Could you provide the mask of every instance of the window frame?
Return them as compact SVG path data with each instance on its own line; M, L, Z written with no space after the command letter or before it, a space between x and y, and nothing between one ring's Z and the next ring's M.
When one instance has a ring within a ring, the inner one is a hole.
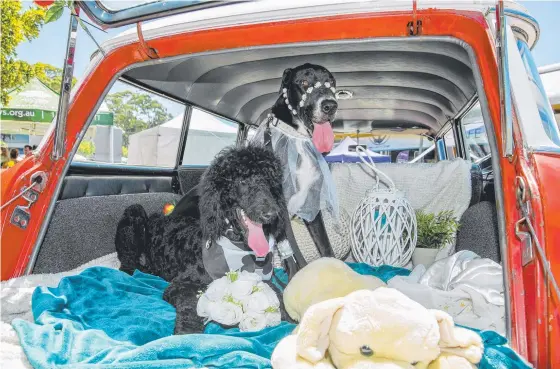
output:
M233 123L237 124L237 132L235 145L239 145L243 142L242 137L248 130L248 125L236 120L221 115L204 108L198 106L194 104L189 104L188 121L183 123L182 135L180 139L178 155L176 162L175 170L198 168L205 168L209 166L209 164L194 164L184 165L182 164L185 150L187 146L188 138L188 131L190 127L190 121L192 117L192 111L195 109L199 110L207 114L213 115L219 118L227 120ZM185 119L187 116L187 112L185 112Z
M479 102L478 98L474 100L457 120L459 126L460 124L462 134L464 138L463 144L465 151L465 160L467 160L474 164L478 164L483 162L487 160L492 156L491 152L475 161L472 159L471 154L470 145L467 143L465 126L463 122L464 117L470 113L476 106ZM484 127L486 127L484 120L484 116L482 113L481 116L482 122ZM485 134L487 136L488 146L489 144L489 139L486 131Z
M111 86L108 91L114 86L116 82L119 82L171 101L180 104L184 106L184 118L180 136L177 154L174 166L166 167L135 165L130 165L119 163L110 163L90 161L71 161L69 168L69 172L74 175L79 174L97 174L116 175L120 174L131 175L151 175L155 176L162 175L166 176L176 174L179 169L184 168L205 168L209 165L183 165L183 156L188 137L188 132L193 109L195 108L207 113L232 122L238 125L236 144L238 145L244 140L251 126L232 118L226 117L192 103L187 100L174 97L167 94L157 89L149 88L144 84L131 78L124 76L120 76ZM101 102L103 102L109 93L109 92L101 97ZM54 127L53 123L50 127Z

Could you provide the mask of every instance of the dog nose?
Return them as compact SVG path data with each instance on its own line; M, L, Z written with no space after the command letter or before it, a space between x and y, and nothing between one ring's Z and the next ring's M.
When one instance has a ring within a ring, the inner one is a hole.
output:
M322 100L321 107L322 111L327 114L334 113L337 109L338 104L337 103L335 100L324 100L323 102Z

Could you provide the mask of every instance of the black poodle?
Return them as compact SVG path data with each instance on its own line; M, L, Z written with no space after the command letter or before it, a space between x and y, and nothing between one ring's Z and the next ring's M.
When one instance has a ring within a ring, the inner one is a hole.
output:
M161 277L171 282L164 294L164 299L175 306L177 314L175 329L175 334L194 333L203 331L203 319L197 316L197 294L215 279L224 276L226 271L239 269L260 273L272 288L278 291L270 281L272 270L272 253L268 241L271 235L277 244L286 240L285 229L288 216L282 189L282 168L278 159L271 151L255 145L227 148L216 156L202 177L199 186L185 195L169 216L158 212L148 217L142 205L133 205L127 208L117 227L116 240L116 249L121 265L120 269L131 274L135 269ZM223 246L224 242L239 249L236 255L246 253L242 259L232 261ZM286 319L287 315L281 305L282 318ZM282 299L280 294L278 299L282 305Z

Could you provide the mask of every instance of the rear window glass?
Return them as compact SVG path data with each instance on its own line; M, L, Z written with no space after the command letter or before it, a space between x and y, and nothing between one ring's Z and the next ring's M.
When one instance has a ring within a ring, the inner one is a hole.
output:
M533 96L536 103L541 121L545 131L548 136L556 145L560 146L560 136L558 123L556 122L552 108L541 80L541 78L527 43L518 39L517 44L528 77L532 87Z
M375 134L362 137L344 137L338 138L335 142L335 146L326 159L330 162L329 156L335 155L340 159L334 161L357 162L362 162L359 158L355 159L356 153L355 148L356 144L366 148L370 153L370 157L376 162L381 163L385 162L398 163L410 162L417 158L416 162L431 162L436 161L435 150L431 149L433 145L433 141L424 136L413 134Z
M194 107L190 118L188 134L182 159L182 165L187 166L199 165L204 166L208 165L219 152L226 147L231 146L236 144L238 129L238 124L229 120Z
M452 160L456 158L457 158L457 149L454 137L454 134L452 129L451 129L447 131L447 132L443 137L445 144L445 148L448 160Z
M72 161L95 162L109 164L164 167L174 167L176 162L183 119L184 105L118 81L105 98L79 147Z
M490 148L481 110L479 103L476 103L461 119L461 123L464 131L465 139L468 148L471 161L477 163L489 155L490 155Z

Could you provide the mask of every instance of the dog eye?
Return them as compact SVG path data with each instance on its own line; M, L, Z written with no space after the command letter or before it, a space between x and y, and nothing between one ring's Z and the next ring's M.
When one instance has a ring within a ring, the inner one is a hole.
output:
M373 355L373 351L369 346L365 345L361 347L360 346L360 351L363 356L365 356L369 357Z

